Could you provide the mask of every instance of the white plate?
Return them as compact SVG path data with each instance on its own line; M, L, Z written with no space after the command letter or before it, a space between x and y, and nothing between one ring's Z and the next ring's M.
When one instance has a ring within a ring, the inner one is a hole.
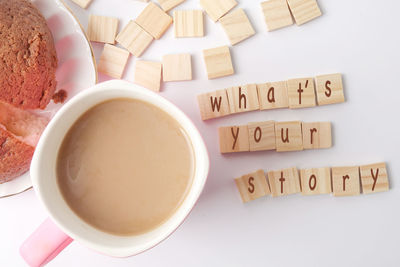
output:
M58 62L58 68L56 73L57 85L57 90L62 89L68 91L68 97L66 101L80 91L93 86L97 81L97 73L92 49L84 32L80 24L66 5L60 0L34 0L33 3L41 12L45 18L53 36L57 52ZM0 197L4 197L20 193L32 187L29 171L19 177L0 185ZM52 117L62 105L51 102L44 111L38 111L38 113Z

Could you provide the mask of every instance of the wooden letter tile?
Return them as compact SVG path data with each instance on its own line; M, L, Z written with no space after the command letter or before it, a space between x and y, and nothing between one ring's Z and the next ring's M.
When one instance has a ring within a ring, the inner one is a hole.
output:
M164 33L172 23L172 18L154 3L150 2L145 8L139 15L136 20L136 23L155 38L155 39L159 39Z
M259 109L258 97L257 88L255 84L248 84L248 85L233 87L227 89L227 92L230 108L231 113L237 113L255 110Z
M163 69L163 81L177 81L192 80L191 54L172 54L170 55L164 55L162 59Z
M230 114L229 104L226 89L213 92L198 95L198 103L202 120L206 120L219 117L225 116Z
M303 146L302 129L300 121L291 121L287 122L275 122L276 147L278 152L291 151L296 151L303 150Z
M299 193L301 192L298 170L295 168L290 168L274 171L268 172L268 178L272 195L273 197Z
M316 0L287 0L289 6L297 25L301 25L307 22L320 16L321 16L321 12L318 5Z
M153 37L133 21L130 21L126 27L116 36L116 41L120 44L136 57L140 57L153 40Z
M277 82L270 82L257 85L259 100L260 110L274 109L281 108L287 108L289 107L286 81L281 81Z
M302 122L303 145L304 149L310 149L329 148L332 146L331 123L329 122L316 122L310 123Z
M89 4L90 4L92 0L72 0L72 2L73 2L82 8L86 9Z
M129 57L129 52L124 49L108 44L105 44L104 48L97 66L98 71L111 77L119 79L122 77L127 61Z
M229 13L224 16L219 20L232 45L234 45L250 37L255 34L255 32L244 10L240 8L233 11Z
M269 186L263 170L258 170L258 171L251 173L235 179L236 185L240 193L243 203L245 203L263 196L271 194Z
M167 12L168 11L180 4L184 2L186 0L158 0L159 3L163 10Z
M311 169L301 169L300 172L302 195L311 195L324 194L328 194L332 192L331 187L331 177L330 168L313 168Z
M289 102L289 106L291 109L298 108L312 107L316 106L315 96L315 92L313 78L300 78L298 79L291 79L287 81L288 94Z
M204 36L203 17L203 12L200 10L177 10L173 12L174 22L174 27L175 37L200 37Z
M276 149L275 138L275 121L266 121L264 122L253 122L248 124L249 135L249 139L250 151L271 150Z
M87 35L90 41L114 44L118 26L118 19L113 17L90 15L88 25Z
M268 31L272 31L286 26L292 25L293 23L292 17L286 0L271 0L260 3L264 16Z
M203 50L203 55L208 75L208 79L211 79L230 75L234 74L234 71L232 63L230 51L228 46L221 46L223 47L218 47L210 49Z
M345 101L343 90L342 78L340 73L332 74L322 75L316 76L316 85L317 97L318 105L325 105L330 104L341 103Z
M207 13L210 18L215 22L216 21L231 10L231 9L237 5L237 2L234 0L200 0L200 4Z
M242 152L249 151L249 147L248 128L246 124L242 126L237 126L219 127L219 132L220 152L223 153L238 152Z
M137 60L135 64L135 75L134 82L137 84L154 91L160 91L161 74L162 68L162 64L159 62L145 61L141 60Z
M360 167L361 181L362 186L363 190L363 193L367 194L377 192L389 191L389 184L387 172L386 165L383 161L382 163L378 163L374 164L366 165Z
M359 166L353 167L332 167L332 174L333 196L345 196L360 195L360 181Z

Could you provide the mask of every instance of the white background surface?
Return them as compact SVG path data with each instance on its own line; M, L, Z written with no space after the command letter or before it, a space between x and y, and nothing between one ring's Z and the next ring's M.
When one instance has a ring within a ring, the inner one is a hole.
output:
M400 128L397 122L400 111L399 75L400 71L400 38L398 33L400 2L395 0L379 1L354 0L350 1L318 0L324 16L300 27L294 26L267 33L258 1L238 1L248 14L257 32L255 36L231 48L236 75L208 82L200 50L229 43L221 27L205 17L206 37L199 39L174 39L172 27L144 53L143 59L160 60L163 54L186 52L192 53L194 81L163 84L162 94L183 109L194 121L202 133L209 149L211 161L211 171L204 191L196 207L183 225L169 238L153 249L140 255L124 259L111 258L89 250L74 241L48 266L400 266L400 256L398 246L400 239L400 186L397 178L400 171L398 156ZM353 197L337 198L327 195L304 197L298 195L276 198L266 197L243 205L233 182L233 178L260 168L267 170L289 167L315 167L366 164L379 161L387 161L391 187L390 192ZM346 103L300 110L257 111L214 120L205 123L201 121L196 101L197 94L240 84L272 81L341 71L344 76ZM266 152L236 154L221 156L218 151L217 127L271 119L279 121L290 120L317 121L332 121L334 145L332 149L284 153ZM25 266L18 253L19 245L46 217L46 212L36 198L34 190L0 200L0 266ZM95 0L86 11L70 4L86 28L88 13L121 17L120 28L140 13L145 4L132 0ZM131 58L124 78L133 82L134 58ZM197 0L187 0L179 9L200 7ZM102 46L96 44L95 50L98 57Z

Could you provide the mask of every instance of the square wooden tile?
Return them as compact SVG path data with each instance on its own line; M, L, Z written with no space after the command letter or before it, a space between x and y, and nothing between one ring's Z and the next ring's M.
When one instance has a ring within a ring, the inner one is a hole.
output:
M334 196L345 196L360 195L360 180L359 167L357 166L351 167L332 167L332 186Z
M218 130L219 134L220 152L223 153L238 152L242 152L249 151L249 147L248 128L246 124L241 126L236 126L220 127Z
M93 0L72 0L72 2L73 2L82 8L86 9L88 6L92 1Z
M331 122L302 122L303 147L305 149L311 149L330 148L332 145Z
M191 55L189 54L172 54L168 55L164 55L162 59L163 69L163 79L165 82L170 81L179 81L192 80L192 76Z
M330 168L314 168L310 169L301 169L300 172L302 195L309 195L328 194L332 192L331 185L331 175Z
M130 21L127 26L125 26L123 30L117 35L116 40L119 44L125 48L136 57L140 57L147 48L151 43L153 41L153 37L133 21Z
M89 19L88 26L87 35L90 41L112 44L115 44L115 39L117 32L119 20L117 18L111 17L93 15L89 15Z
M211 19L215 22L237 5L237 2L234 0L200 0L200 4L202 7L206 12Z
M292 17L286 0L270 0L261 3L261 7L263 12L268 31L271 31L285 27L293 24Z
M225 89L203 94L198 95L198 103L202 120L206 120L219 117L225 116L230 114L229 104L226 90Z
M232 45L234 45L254 35L255 32L244 10L240 8L227 14L219 19L219 23L220 22Z
M268 178L272 196L274 197L287 195L299 193L301 192L299 176L297 168L289 168L275 171L268 172Z
M316 79L316 85L317 99L318 105L325 105L330 104L341 103L345 101L343 88L342 77L340 73L332 74L322 75L316 76L315 81Z
M227 76L234 74L234 69L232 63L230 51L228 46L219 47L203 50L203 55L207 71L208 79L212 79Z
M243 203L245 203L258 198L271 194L269 186L263 170L258 170L258 171L244 175L240 177L235 179L236 185L240 193Z
M389 189L389 182L386 167L386 165L383 161L382 163L378 163L366 165L360 167L361 181L362 186L364 195L370 193L388 191Z
M167 12L168 11L177 6L185 1L186 0L157 0L159 3L162 9Z
M177 10L173 12L174 23L174 27L175 37L204 37L203 14L202 10Z
M158 92L160 91L161 75L162 70L162 66L161 62L156 62L140 60L137 60L135 64L135 72L134 83L135 83L151 90Z
M275 122L276 148L278 152L292 151L296 151L303 150L302 126L300 121L288 121L286 122Z
M172 23L172 17L166 13L154 3L150 2L139 15L136 19L136 23L155 38L155 39L159 39L164 33Z
M293 109L295 108L299 108L312 107L316 106L315 94L314 83L313 78L300 78L296 79L291 79L287 81L288 94L289 104L289 108Z
M264 110L282 108L289 108L288 95L286 81L279 81L277 82L269 82L261 84L257 84L258 93L259 99L260 110Z
M255 84L247 84L247 85L232 87L227 89L228 100L230 107L231 113L237 113L250 111L259 109L258 97L257 88Z
M248 124L249 135L249 139L250 151L272 150L276 149L275 138L275 121L265 121L263 122L252 122Z
M297 25L301 25L309 21L318 17L322 14L320 10L316 0L287 0L289 6Z
M109 44L105 44L104 48L100 57L97 67L98 71L111 77L119 79L122 77L125 67L129 57L129 52L126 50Z

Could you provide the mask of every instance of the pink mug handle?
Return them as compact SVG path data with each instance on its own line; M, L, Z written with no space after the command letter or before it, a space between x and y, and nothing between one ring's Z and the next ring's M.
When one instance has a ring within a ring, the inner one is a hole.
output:
M74 240L63 232L48 218L40 225L22 245L20 248L20 253L29 266L36 267L43 266L54 258L67 246Z

